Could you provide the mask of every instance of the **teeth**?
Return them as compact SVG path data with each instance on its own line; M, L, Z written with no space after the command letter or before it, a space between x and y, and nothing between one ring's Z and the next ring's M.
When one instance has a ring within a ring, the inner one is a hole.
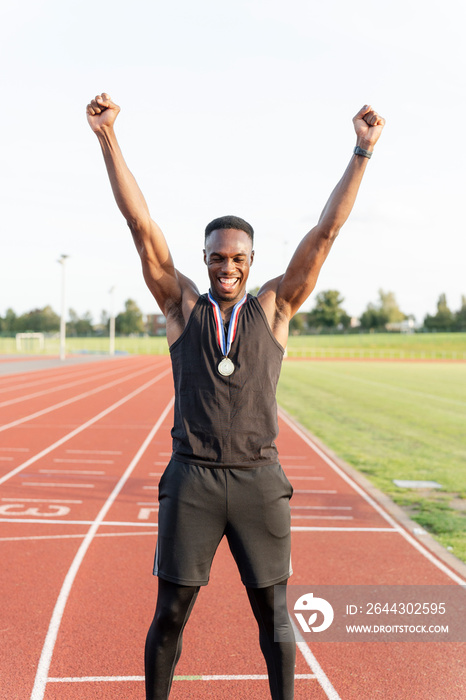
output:
M225 286L233 286L236 282L237 281L236 279L226 278L220 278L220 282Z

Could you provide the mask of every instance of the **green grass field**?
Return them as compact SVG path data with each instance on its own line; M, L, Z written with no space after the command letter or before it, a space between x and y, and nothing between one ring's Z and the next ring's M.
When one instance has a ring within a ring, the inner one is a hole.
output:
M459 359L466 360L466 333L424 333L410 334L388 333L367 333L365 334L296 336L289 337L288 350L288 357L321 357L403 359Z
M290 336L287 351L289 357L331 358L388 359L457 359L466 360L466 333L410 334L388 333L367 334ZM168 349L165 337L123 337L115 339L116 350L133 354L168 354ZM108 352L109 338L70 338L66 340L67 352ZM15 338L0 338L0 354L8 354L17 353ZM45 346L41 354L59 354L59 337L45 338ZM38 341L30 341L24 345L27 352L38 352Z
M431 362L427 363L399 362L325 362L288 360L284 364L278 392L279 403L303 425L343 459L361 472L380 489L406 510L410 517L419 523L457 556L466 562L466 363ZM401 489L394 485L393 479L438 481L443 487L439 490L421 490Z

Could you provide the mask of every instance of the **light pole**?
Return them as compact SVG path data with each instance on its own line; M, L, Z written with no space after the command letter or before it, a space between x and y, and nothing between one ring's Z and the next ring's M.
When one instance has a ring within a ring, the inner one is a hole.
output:
M115 288L113 285L109 292L111 296L110 310L109 329L109 355L112 356L115 354L115 326L114 303L114 292Z
M65 254L62 254L58 261L62 266L61 293L61 307L60 330L60 360L65 361L65 344L66 332L65 309L65 261L69 256Z

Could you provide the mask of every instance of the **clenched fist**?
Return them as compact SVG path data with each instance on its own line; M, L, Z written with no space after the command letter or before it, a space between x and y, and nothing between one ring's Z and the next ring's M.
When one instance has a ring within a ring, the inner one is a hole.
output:
M372 151L376 143L380 136L385 124L385 119L380 116L370 105L364 105L354 117L353 122L357 137L357 145L366 150Z
M87 106L86 111L88 121L91 128L96 134L104 129L112 126L120 110L119 106L112 102L110 96L106 93L102 93L101 95L97 95Z

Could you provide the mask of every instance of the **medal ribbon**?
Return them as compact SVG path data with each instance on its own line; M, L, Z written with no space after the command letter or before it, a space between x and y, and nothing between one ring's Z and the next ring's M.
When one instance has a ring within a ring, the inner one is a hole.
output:
M239 312L241 308L247 300L247 293L245 293L243 297L233 308L230 320L227 337L225 339L224 324L219 305L213 298L209 290L208 296L213 308L217 331L217 339L221 350L224 356L227 357L236 334Z

